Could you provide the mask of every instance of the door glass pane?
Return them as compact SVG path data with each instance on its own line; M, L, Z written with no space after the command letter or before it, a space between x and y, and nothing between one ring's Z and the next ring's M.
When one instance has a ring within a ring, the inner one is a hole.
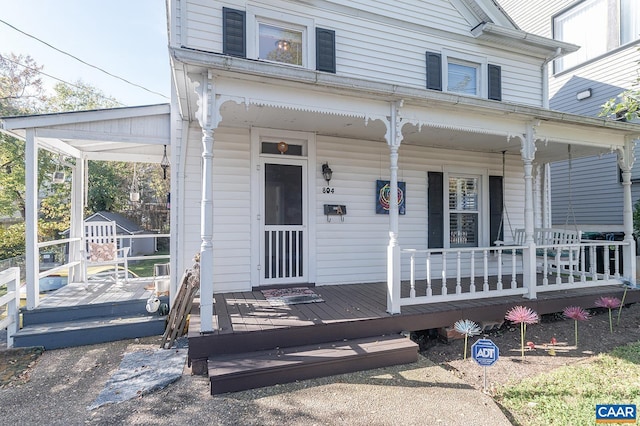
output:
M469 210L478 211L478 178L472 177L451 177L449 180L449 210Z
M452 213L450 216L450 247L478 247L478 214L473 213L469 214L465 213Z
M302 193L302 167L293 165L271 164L265 164L265 225L302 225L303 212Z
M458 176L449 178L449 205L450 247L478 247L479 200L479 177L470 177Z

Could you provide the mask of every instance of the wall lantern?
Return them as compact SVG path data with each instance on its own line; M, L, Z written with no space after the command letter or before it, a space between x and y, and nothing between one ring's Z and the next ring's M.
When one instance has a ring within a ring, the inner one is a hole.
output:
M576 99L579 100L583 100L588 98L592 96L592 92L591 88L588 88L588 89L581 91L576 94Z
M322 165L322 174L327 183L328 186L332 177L332 171L328 164L329 163L326 163Z
M166 181L167 175L167 169L170 165L169 159L168 159L166 151L166 145L164 145L164 152L163 157L160 164L163 171L163 179L165 179Z

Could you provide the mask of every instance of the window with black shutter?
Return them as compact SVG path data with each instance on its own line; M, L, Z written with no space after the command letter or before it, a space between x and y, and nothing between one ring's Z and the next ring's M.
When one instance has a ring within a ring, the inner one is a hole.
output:
M246 12L232 9L224 7L223 10L223 53L227 55L242 57L246 57Z
M321 28L316 28L316 70L332 73L336 73L336 63L335 40L335 31Z
M488 64L488 99L500 101L502 100L501 77L501 67L496 65Z
M442 62L440 53L428 52L427 50L426 55L426 85L427 89L437 90L442 91Z

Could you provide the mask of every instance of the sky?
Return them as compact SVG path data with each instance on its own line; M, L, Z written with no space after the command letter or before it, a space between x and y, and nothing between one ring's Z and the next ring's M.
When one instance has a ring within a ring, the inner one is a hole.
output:
M126 106L147 105L170 102L170 72L168 52L166 8L165 0L0 0L0 29L0 54L30 55L38 65L44 66L43 72L69 83L75 83L79 80L97 88L106 95L114 98ZM148 91L113 77L80 62L8 26L4 22L59 49L125 80L148 89ZM58 81L42 76L46 86L51 88Z

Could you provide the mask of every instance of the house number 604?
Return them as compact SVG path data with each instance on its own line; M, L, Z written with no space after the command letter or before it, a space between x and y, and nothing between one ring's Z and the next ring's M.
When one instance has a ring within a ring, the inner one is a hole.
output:
M330 187L323 187L322 190L323 193L329 193L333 194L334 192L334 188Z

